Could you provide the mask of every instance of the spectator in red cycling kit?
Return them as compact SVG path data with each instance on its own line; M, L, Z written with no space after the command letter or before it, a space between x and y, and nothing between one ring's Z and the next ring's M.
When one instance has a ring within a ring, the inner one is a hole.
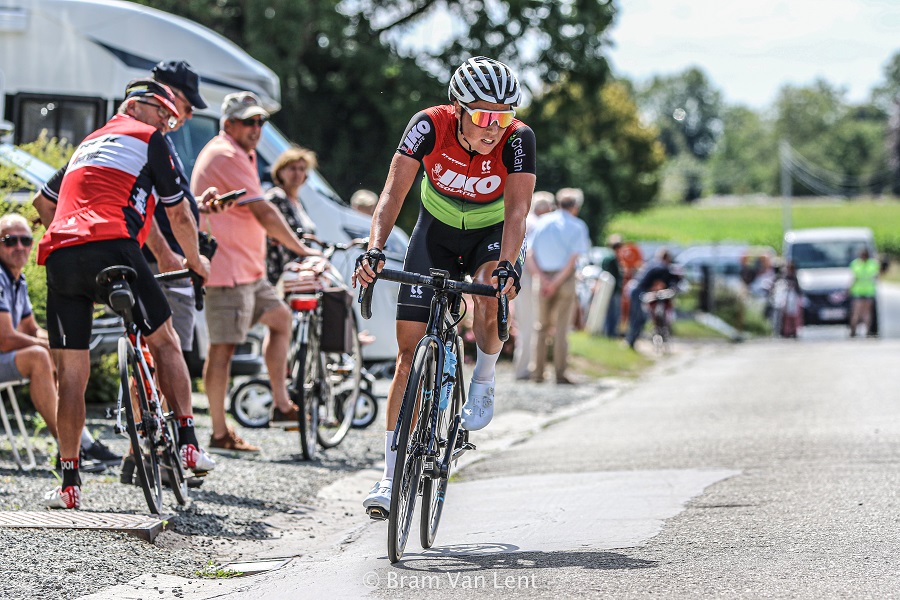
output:
M453 73L448 92L450 104L428 108L412 117L391 163L389 173L373 218L367 258L374 259L380 271L385 257L381 250L390 233L403 202L421 166L426 170L421 186L421 204L418 221L412 233L403 269L426 274L431 267L447 270L455 280L470 274L476 282L497 286L497 271L504 267L511 275L502 292L512 299L516 296L524 255L525 222L535 184L535 137L530 127L515 119L515 108L521 98L518 80L507 65L482 56L467 60ZM385 471L363 505L388 511L396 453L391 450L392 437L417 342L424 335L432 291L418 286L400 285L397 315L398 363L389 393L385 442ZM493 412L495 366L502 346L496 327L497 299L475 296L474 318L477 358L463 415L463 426L470 430L479 430L490 422ZM357 268L353 280L367 287L377 275L364 259Z
M139 274L132 286L136 298L135 315L155 359L162 391L178 416L181 456L186 468L208 472L216 465L199 446L192 421L190 380L171 321L169 305L140 250L148 234L157 198L166 208L176 237L185 254L185 265L205 278L209 275L209 262L199 255L196 224L187 203L182 202L183 193L163 134L176 124L179 115L171 89L149 78L130 81L117 115L81 143L70 160L35 196L34 204L48 230L39 244L38 263L47 266L48 297L47 316L50 346L56 360L59 379L58 425L63 478L61 485L46 495L46 505L52 508L79 508L81 499L78 450L85 419L84 394L90 370L88 346L91 332L93 303L101 300L94 277L107 266L129 265Z

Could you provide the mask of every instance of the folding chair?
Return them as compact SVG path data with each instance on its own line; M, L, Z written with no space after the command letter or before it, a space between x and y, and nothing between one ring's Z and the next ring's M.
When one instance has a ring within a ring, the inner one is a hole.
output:
M15 461L20 469L26 471L35 469L36 463L30 437L26 429L18 403L14 388L26 384L29 380L18 380L0 383L0 415L7 438L10 443ZM14 434L10 422L6 405L6 399L2 396L5 390L18 428L18 434ZM21 444L28 459L28 463L23 463L19 448Z

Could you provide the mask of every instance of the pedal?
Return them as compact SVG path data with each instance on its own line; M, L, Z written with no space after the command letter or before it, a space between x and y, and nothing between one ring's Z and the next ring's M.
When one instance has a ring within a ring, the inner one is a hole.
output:
M464 442L460 448L465 451L472 450L476 450L476 446L472 443L467 441L465 442Z
M387 520L389 516L388 511L386 511L380 507L375 506L367 508L367 513L371 519L379 521L383 520Z

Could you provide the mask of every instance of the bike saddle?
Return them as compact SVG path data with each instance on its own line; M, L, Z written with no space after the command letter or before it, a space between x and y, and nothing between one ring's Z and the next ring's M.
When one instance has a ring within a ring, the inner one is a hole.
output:
M116 265L104 269L96 276L95 280L98 285L105 288L109 286L111 282L123 279L128 283L132 282L136 279L137 275L136 271L132 268L128 266Z
M136 279L137 275L133 268L126 266L112 266L103 270L97 275L95 280L100 287L108 292L107 304L117 313L125 316L127 321L131 319L131 309L134 305L134 296L128 284Z

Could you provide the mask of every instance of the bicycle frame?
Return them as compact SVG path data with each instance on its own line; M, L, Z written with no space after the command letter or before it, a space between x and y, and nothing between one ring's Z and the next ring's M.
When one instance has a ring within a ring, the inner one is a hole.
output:
M457 339L457 325L462 298L460 293L445 289L435 289L425 336L418 342L414 355L422 348L432 344L438 353L435 377L435 392L440 393L446 357L446 343L452 340L458 356L461 356L461 348ZM423 454L427 457L434 457L438 455L437 428L440 408L437 402L431 402L431 412L427 415L429 436ZM461 420L459 414L455 414L448 440L446 456L442 459L440 472L428 474L432 476L441 476L449 471L449 463L453 461L454 445L448 442L457 438ZM410 405L415 401L408 398L407 389L402 400L400 410L392 439L392 450L396 451L405 411L415 409ZM447 311L453 322L449 327L445 327L447 322L445 318ZM454 386L462 384L457 380Z

